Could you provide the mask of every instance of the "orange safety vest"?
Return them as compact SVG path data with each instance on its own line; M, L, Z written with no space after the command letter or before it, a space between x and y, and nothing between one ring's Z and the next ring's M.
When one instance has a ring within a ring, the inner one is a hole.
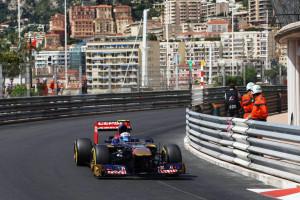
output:
M255 99L253 107L251 114L251 119L258 120L266 120L268 116L268 108L266 104L266 100L264 96L261 94L255 98Z
M244 113L244 119L247 119L249 114L252 112L254 102L253 95L252 96L251 92L248 92L242 96L241 105L242 109L243 107Z

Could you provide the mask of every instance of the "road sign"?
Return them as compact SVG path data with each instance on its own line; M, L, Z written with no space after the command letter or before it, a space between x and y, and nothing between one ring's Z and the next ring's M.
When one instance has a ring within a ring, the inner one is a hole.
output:
M189 59L188 64L191 71L193 66L193 61L191 60L190 61Z
M203 67L207 64L206 63L205 60L201 60L200 62L200 66Z

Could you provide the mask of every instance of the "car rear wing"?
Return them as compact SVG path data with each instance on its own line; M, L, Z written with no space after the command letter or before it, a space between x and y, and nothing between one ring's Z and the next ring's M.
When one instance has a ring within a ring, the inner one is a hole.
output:
M94 143L97 144L98 144L99 140L99 131L117 131L119 127L122 123L126 126L128 130L132 130L132 129L131 125L130 120L118 120L116 121L97 121L94 125Z

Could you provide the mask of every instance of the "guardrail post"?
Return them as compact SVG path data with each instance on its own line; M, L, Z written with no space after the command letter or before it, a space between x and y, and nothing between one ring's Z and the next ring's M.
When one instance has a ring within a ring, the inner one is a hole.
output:
M282 93L280 92L278 92L278 101L277 106L278 104L278 109L277 109L280 114L282 111Z

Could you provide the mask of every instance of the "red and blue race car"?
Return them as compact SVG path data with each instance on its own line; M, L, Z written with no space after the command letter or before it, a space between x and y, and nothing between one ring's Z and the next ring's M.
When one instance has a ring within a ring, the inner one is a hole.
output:
M131 124L129 120L120 120L118 121L99 121L94 124L94 135L93 142L87 138L80 138L75 140L74 145L74 158L76 165L87 165L91 168L93 175L97 177L112 176L143 175L141 174L160 175L177 175L185 173L185 166L182 160L182 156L180 148L175 144L161 145L156 145L152 138L145 139L134 137L129 134L132 129ZM104 141L101 141L103 138L101 133L107 132L118 131L116 134L108 136ZM121 133L120 132L120 127L124 127L125 125L126 133ZM122 138L123 134L127 137Z

